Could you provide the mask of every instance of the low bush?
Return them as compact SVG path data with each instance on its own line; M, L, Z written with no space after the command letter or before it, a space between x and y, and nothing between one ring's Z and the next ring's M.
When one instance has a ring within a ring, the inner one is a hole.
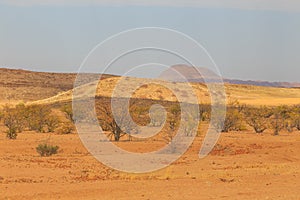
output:
M36 150L40 155L41 156L50 156L54 154L57 154L57 152L59 148L60 147L46 144L39 144L37 148L36 146Z

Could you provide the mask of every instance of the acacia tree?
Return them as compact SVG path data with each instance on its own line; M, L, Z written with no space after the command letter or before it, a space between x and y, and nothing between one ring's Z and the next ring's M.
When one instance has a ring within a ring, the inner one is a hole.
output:
M262 133L268 128L269 120L269 119L272 115L272 110L266 107L266 106L262 106L258 108L246 108L244 111L246 122L246 123L254 129L256 133Z
M158 127L162 126L165 120L165 116L166 117L164 112L158 107L155 107L151 108L150 116L151 120L151 121L149 125L154 127Z
M24 124L24 118L20 112L15 108L9 107L11 106L6 105L3 110L3 114L2 115L4 123L4 125L9 129L5 132L7 133L7 138L12 139L16 139L17 137L17 133L21 132L23 130Z
M181 125L183 128L185 135L190 137L191 136L197 131L198 127L199 124L202 118L202 115L203 113L200 108L202 107L199 105L186 103L181 105L183 110L185 110L182 117ZM179 116L175 117L179 122ZM200 113L197 113L198 112Z
M233 108L228 108L226 112L226 116L224 122L223 129L222 127L222 132L228 132L233 130L237 130L238 131L242 129L242 116L240 112L237 109Z
M282 118L281 118L279 114L275 114L273 118L271 120L270 126L274 131L274 135L279 135L279 133L284 127L284 122Z
M195 130L197 127L198 129L197 125L197 121L193 118L190 116L189 116L181 123L183 123L182 125L186 136L193 136L193 134L192 134Z
M126 105L126 99L112 99L112 102L101 102L101 104L97 104L97 110L96 108L99 123L104 130L111 131L111 133L108 137L113 136L115 141L119 141L123 136L128 135L130 140L130 133L134 131L138 133L138 128L136 124L131 120L130 111L135 104L137 102L133 101L131 102L129 108L128 108L124 105ZM114 112L112 112L111 103L115 103L119 105L114 109Z
M273 109L273 114L270 120L271 120L270 126L274 131L274 135L279 135L279 133L284 127L285 121L284 112L285 112L281 107L277 107Z
M290 117L291 125L294 129L295 127L299 132L300 130L300 105L296 105L298 106L294 106L291 111L290 113Z
M29 129L32 130L39 132L43 132L45 131L44 128L46 128L48 122L49 125L49 117L51 113L51 111L50 107L41 105L30 105L32 106L28 106L26 110L26 117Z
M243 112L245 108L245 105L239 103L239 101L235 100L230 100L227 106L225 118L224 123L222 128L222 132L237 131L238 131L242 130L243 124Z
M180 122L180 117L181 109L179 104L174 104L169 107L169 111L167 117L167 127L166 136L165 134L164 138L167 143L171 143L171 145L173 145L172 143L175 133L175 131L178 125L179 120Z

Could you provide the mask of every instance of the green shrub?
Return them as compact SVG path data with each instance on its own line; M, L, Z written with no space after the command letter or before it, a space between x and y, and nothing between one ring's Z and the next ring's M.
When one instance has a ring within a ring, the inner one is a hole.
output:
M36 150L40 155L41 156L51 156L53 154L57 154L57 150L60 148L57 146L56 146L45 144L39 144L37 148L36 146Z

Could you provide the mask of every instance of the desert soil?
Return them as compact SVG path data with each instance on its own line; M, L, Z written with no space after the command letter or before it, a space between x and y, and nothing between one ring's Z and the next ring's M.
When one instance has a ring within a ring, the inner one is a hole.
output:
M122 173L106 167L89 154L82 144L77 134L65 135L54 134L49 138L49 134L41 134L30 132L20 133L17 140L7 140L4 133L0 133L0 199L10 199L14 200L23 199L98 199L108 200L115 199L121 200L126 199L181 199L198 199L279 199L300 200L300 189L300 132L283 133L279 136L274 136L269 133L258 135L251 132L236 132L222 134L218 144L210 155L203 159L199 159L197 155L203 140L202 136L196 138L191 148L180 159L170 166L159 171L147 174L130 174ZM46 140L60 147L59 153L50 157L40 157L35 150L35 146ZM119 146L133 150L142 149L146 151L160 141L143 142L139 141L119 142Z

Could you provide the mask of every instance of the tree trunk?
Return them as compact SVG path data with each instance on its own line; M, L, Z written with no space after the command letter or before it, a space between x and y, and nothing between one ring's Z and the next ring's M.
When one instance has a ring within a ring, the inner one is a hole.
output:
M117 126L115 130L114 131L114 137L115 141L119 141L121 136L121 129Z

